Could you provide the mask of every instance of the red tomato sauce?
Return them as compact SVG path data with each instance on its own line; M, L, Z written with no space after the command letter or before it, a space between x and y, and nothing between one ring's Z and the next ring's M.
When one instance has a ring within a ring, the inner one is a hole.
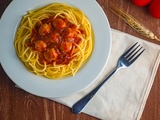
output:
M31 39L28 43L28 47L31 47L33 51L37 51L39 55L39 62L43 63L45 62L48 64L53 64L55 61L57 65L58 64L69 64L72 59L74 58L73 54L76 47L75 44L79 44L81 42L81 38L79 37L80 33L81 35L85 33L84 32L82 29L78 29L76 25L72 23L66 18L59 17L54 18L54 16L49 17L51 18L44 19L39 22L38 21L32 30Z

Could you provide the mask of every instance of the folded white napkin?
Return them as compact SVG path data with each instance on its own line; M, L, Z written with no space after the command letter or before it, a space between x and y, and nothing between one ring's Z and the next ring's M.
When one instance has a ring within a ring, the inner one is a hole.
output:
M160 46L143 40L125 33L115 30L112 29L113 40L112 44L112 48L109 60L105 68L105 69L98 79L89 87L83 91L81 92L67 97L55 99L49 98L50 99L54 101L56 101L69 107L70 107L81 98L84 96L96 86L115 68L117 64L118 59L124 52L127 49L131 46L136 42L139 42L145 48L145 52L128 68L126 69L122 69L116 73L113 77L108 80L104 85L97 93L94 97L83 110L83 112L92 116L105 120L136 120L140 119L148 96L152 85L154 80L154 78L160 62Z

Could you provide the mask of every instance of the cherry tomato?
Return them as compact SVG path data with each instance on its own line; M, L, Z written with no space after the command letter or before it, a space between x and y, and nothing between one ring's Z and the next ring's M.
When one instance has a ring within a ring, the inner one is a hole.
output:
M153 0L150 5L149 7L149 11L152 16L156 18L160 18L160 0Z
M135 5L140 6L145 6L149 4L152 0L131 0Z

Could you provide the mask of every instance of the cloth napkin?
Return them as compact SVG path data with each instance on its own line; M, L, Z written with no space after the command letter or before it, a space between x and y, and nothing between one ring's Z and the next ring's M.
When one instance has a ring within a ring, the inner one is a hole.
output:
M130 35L116 30L112 29L112 38L113 36L112 47L110 57L108 62L104 70L100 76L92 85L83 91L81 92L67 97L55 99L49 98L52 100L70 107L81 98L86 95L86 94L97 86L105 77L111 73L113 69L117 66L117 62L119 58L124 52L127 49L131 46L136 42L139 42L145 49L145 51L130 67L126 69L122 69L119 71L105 83L88 104L83 110L83 113L85 113L100 119L107 120L139 120L142 114L148 96L151 88L154 81L154 78L160 62L160 46L146 41Z
M125 51L136 42L138 42L145 48L145 52L128 68L126 69L122 69L109 79L96 94L88 104L83 110L82 112L100 119L105 120L139 120L142 114L145 104L153 83L154 82L154 78L160 62L160 46L146 41L130 35L116 30L112 29L112 36L113 38L112 43L112 47L110 57L108 62L103 72L102 73L93 84L84 90L76 94L67 97L52 99L54 98L48 98L50 99L57 102L67 106L70 107L81 98L84 96L93 89L105 78L112 72L117 65L117 62L119 58L124 52Z

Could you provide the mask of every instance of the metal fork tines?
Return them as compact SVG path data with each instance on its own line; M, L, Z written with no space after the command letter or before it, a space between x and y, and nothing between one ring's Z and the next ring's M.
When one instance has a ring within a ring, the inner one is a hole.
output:
M141 45L137 43L139 42L136 43L130 48L119 58L118 65L114 71L100 84L88 94L84 97L82 98L72 106L72 111L77 114L81 112L82 110L92 98L101 87L107 80L121 68L126 68L130 66L135 60L137 60L138 57L143 53L145 49L142 49L144 48L139 46Z
M127 67L131 65L144 51L145 49L144 50L142 46L139 46L141 45L137 43L139 42L136 43L130 48L119 58L119 62L123 63L123 67Z

